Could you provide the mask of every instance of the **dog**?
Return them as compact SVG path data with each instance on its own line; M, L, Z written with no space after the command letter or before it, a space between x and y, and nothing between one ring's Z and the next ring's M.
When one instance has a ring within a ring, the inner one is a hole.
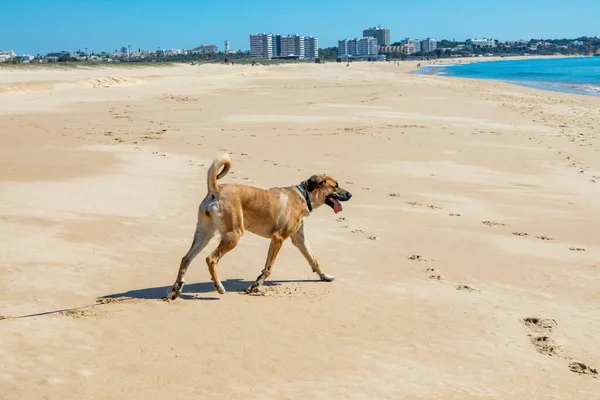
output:
M325 174L314 175L297 185L264 189L242 184L217 184L217 180L223 178L231 168L231 161L228 153L222 153L215 158L207 173L207 193L199 206L197 222L192 245L181 261L176 280L166 299L173 300L180 296L185 283L184 276L191 262L208 243L218 230L221 238L217 248L205 259L215 290L222 295L226 292L217 274L217 264L224 255L235 248L246 230L271 240L264 268L253 284L245 290L249 293L260 292L262 286L271 273L277 256L285 240L289 238L309 263L313 271L324 281L331 282L335 277L325 273L313 253L305 237L303 219L316 209L325 204L332 208L336 214L342 210L341 202L347 201L353 196L350 192L341 188L336 180Z

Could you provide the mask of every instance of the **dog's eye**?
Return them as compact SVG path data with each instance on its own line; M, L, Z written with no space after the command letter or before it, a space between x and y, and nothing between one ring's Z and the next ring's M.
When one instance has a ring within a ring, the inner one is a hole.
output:
M320 183L319 181L319 186L323 185L327 182L325 181L321 181Z

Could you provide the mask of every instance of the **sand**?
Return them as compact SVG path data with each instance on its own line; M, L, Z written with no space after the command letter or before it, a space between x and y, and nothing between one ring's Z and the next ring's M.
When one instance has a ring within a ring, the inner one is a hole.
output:
M415 63L327 63L323 65L240 66L225 65L55 70L0 70L0 319L0 399L7 399L547 399L597 399L600 392L600 305L600 202L600 98L549 92L501 83L409 74ZM297 184L314 173L328 173L354 194L339 215L327 207L317 209L305 220L307 239L327 273L337 276L333 283L320 282L292 243L285 243L262 297L240 294L261 273L269 241L249 233L218 265L227 294L214 292L204 260L217 238L191 264L182 298L172 302L160 300L173 284L180 259L190 247L198 205L206 191L206 170L219 151L229 151L234 167L224 181L268 187Z

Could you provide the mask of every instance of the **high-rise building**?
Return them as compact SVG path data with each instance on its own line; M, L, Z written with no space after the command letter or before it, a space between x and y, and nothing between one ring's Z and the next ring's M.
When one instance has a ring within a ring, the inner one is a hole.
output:
M363 30L363 38L372 37L376 39L379 46L389 46L391 42L390 39L390 29L383 28L377 27L374 27Z
M277 57L282 55L281 46L281 35L277 34L273 34L272 38L273 50L273 57Z
M437 40L432 38L428 38L421 41L421 51L425 53L432 52L436 50L437 48Z
M281 36L281 56L297 56L301 59L303 59L305 55L305 43L304 36L296 35L290 35L286 36Z
M414 47L414 52L420 52L421 50L421 41L417 39L411 38L405 38L407 39L403 39L401 42L402 45L407 44L412 44Z
M271 34L259 33L254 35L250 35L250 51L251 59L271 59L273 56L273 35Z
M366 38L354 39L344 39L338 41L338 56L352 56L361 57L376 56L378 53L378 47L377 40L372 37L364 37Z
M338 41L338 56L356 56L357 54L357 39L343 39Z
M318 58L318 39L315 37L310 36L306 36L305 38L304 36L304 58L307 59L313 59Z

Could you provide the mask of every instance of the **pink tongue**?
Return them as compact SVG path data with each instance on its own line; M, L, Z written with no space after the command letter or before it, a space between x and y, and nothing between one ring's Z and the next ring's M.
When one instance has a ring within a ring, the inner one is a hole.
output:
M332 198L331 199L334 205L334 212L336 213L340 213L338 212L342 211L342 206L340 202L336 199Z

